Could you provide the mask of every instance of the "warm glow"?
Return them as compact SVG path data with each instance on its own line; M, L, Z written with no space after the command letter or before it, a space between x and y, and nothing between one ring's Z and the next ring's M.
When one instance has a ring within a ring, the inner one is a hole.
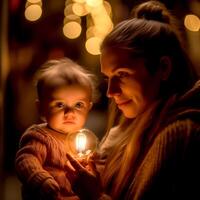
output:
M186 15L185 19L184 20L184 24L187 29L191 31L199 31L200 27L200 19L195 15L189 14L191 15Z
M81 18L78 16L74 14L69 15L65 16L64 20L64 24L68 23L69 22L74 21L80 24L81 24Z
M86 2L89 6L96 7L102 4L103 2L103 0L86 0Z
M80 132L80 134L79 132L76 136L76 148L79 153L83 153L85 151L86 147L86 145L87 139L85 134Z
M81 129L77 132L69 133L67 137L67 144L69 148L69 151L73 156L78 157L87 157L88 155L96 150L98 142L98 138L96 136L91 130L87 129Z
M90 13L92 9L95 9L87 4L85 4L85 8L88 13Z
M86 37L89 38L95 36L95 26L93 26L89 27L86 31Z
M78 3L74 3L72 7L73 13L79 16L83 16L88 14L88 11L86 9L85 4Z
M94 37L95 36L103 39L105 36L107 32L104 30L99 26L92 26L88 28L86 32L86 34L87 38Z
M73 21L66 23L63 28L63 32L65 36L71 39L74 39L80 36L81 32L82 29L80 24L74 21Z
M69 5L65 6L64 13L65 17L66 16L73 14L73 12L72 8L73 4L67 4Z
M102 40L100 38L96 37L92 37L88 39L87 40L85 44L86 49L90 54L95 55L99 55L100 53L100 47Z
M105 1L104 2L103 4L109 16L112 16L112 8L109 2Z
M102 35L106 35L113 29L113 25L112 21L105 8L102 4L101 6L99 6L91 11L91 15L93 20L96 27L98 27L98 29L104 34Z
M38 5L36 4L35 6L34 4L29 6L25 9L25 18L30 21L35 21L39 19L41 17L42 13L42 8Z
M73 2L81 3L85 3L87 1L85 0L73 0Z
M37 3L41 2L41 0L27 0L27 2L34 3L32 4Z

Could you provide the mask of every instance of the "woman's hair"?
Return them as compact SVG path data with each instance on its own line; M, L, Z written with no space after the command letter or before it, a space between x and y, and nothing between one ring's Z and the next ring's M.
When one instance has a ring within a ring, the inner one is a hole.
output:
M46 93L45 94L46 89L55 89L60 86L67 85L79 85L85 87L90 91L91 91L91 101L96 102L98 97L97 84L97 80L94 74L91 73L70 59L68 58L61 58L63 59L55 60L50 60L43 64L36 74L35 79L38 97L39 100L41 100L45 97Z
M148 1L136 7L132 12L133 18L123 21L114 27L113 31L107 35L101 45L101 49L121 49L127 51L132 58L137 57L144 58L146 67L150 74L154 74L158 69L161 64L161 58L165 56L169 57L171 61L172 65L171 73L168 79L162 82L160 92L162 96L169 96L174 93L181 94L183 93L193 85L196 77L195 78L194 70L190 61L183 47L183 43L181 38L181 34L178 28L175 18L173 17L162 3L155 1Z
M106 36L102 44L101 49L112 49L110 50L120 49L124 50L131 55L133 59L139 57L144 58L146 67L150 74L154 74L158 70L160 63L162 57L166 56L170 58L172 65L171 73L168 79L161 83L160 94L162 99L167 99L176 94L181 95L193 85L196 77L189 59L183 48L181 40L181 35L176 27L175 20L163 4L156 1L148 1L137 6L133 11L133 18L121 22ZM120 199L124 187L127 192L130 185L130 180L134 173L137 167L137 157L141 150L141 146L145 147L143 139L146 130L155 125L152 129L149 137L156 132L157 128L152 116L155 116L161 102L159 101L152 105L143 113L135 119L131 121L127 119L122 119L118 131L119 143L114 147L113 152L109 157L107 163L103 176L103 182L105 187L108 188L111 184L112 186L111 190L109 191L114 199ZM109 110L109 113L115 113L108 118L111 123L119 122L120 118L115 104L112 102L112 110ZM114 124L108 124L109 129ZM105 140L109 131L109 130L104 138Z

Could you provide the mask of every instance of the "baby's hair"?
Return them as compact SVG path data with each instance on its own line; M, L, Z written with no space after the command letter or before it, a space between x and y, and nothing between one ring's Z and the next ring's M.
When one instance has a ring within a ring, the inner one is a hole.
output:
M44 63L41 67L37 72L35 78L35 83L37 90L38 99L41 100L45 97L45 88L49 88L53 89L59 86L66 85L79 85L84 87L91 91L91 98L92 102L96 102L98 99L97 83L97 79L95 75L91 73L70 59L68 58L61 58L63 59L54 60L50 60Z

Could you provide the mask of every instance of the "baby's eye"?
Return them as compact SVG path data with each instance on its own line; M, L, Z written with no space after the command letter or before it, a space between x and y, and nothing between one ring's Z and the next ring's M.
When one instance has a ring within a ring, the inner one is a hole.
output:
M81 109L85 107L85 104L82 102L78 102L73 106L77 109Z
M129 73L127 72L122 71L118 72L118 76L121 78L124 78L129 76Z
M64 108L65 106L65 104L61 102L57 102L55 105L55 107L60 108Z

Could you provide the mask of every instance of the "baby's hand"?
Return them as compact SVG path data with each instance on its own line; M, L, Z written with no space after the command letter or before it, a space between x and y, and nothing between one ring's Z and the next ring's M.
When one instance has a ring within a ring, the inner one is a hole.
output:
M41 191L41 198L44 199L52 200L56 199L57 196L60 190L60 188L57 182L54 180L50 178L49 178L45 180L42 185L41 188L40 193Z

